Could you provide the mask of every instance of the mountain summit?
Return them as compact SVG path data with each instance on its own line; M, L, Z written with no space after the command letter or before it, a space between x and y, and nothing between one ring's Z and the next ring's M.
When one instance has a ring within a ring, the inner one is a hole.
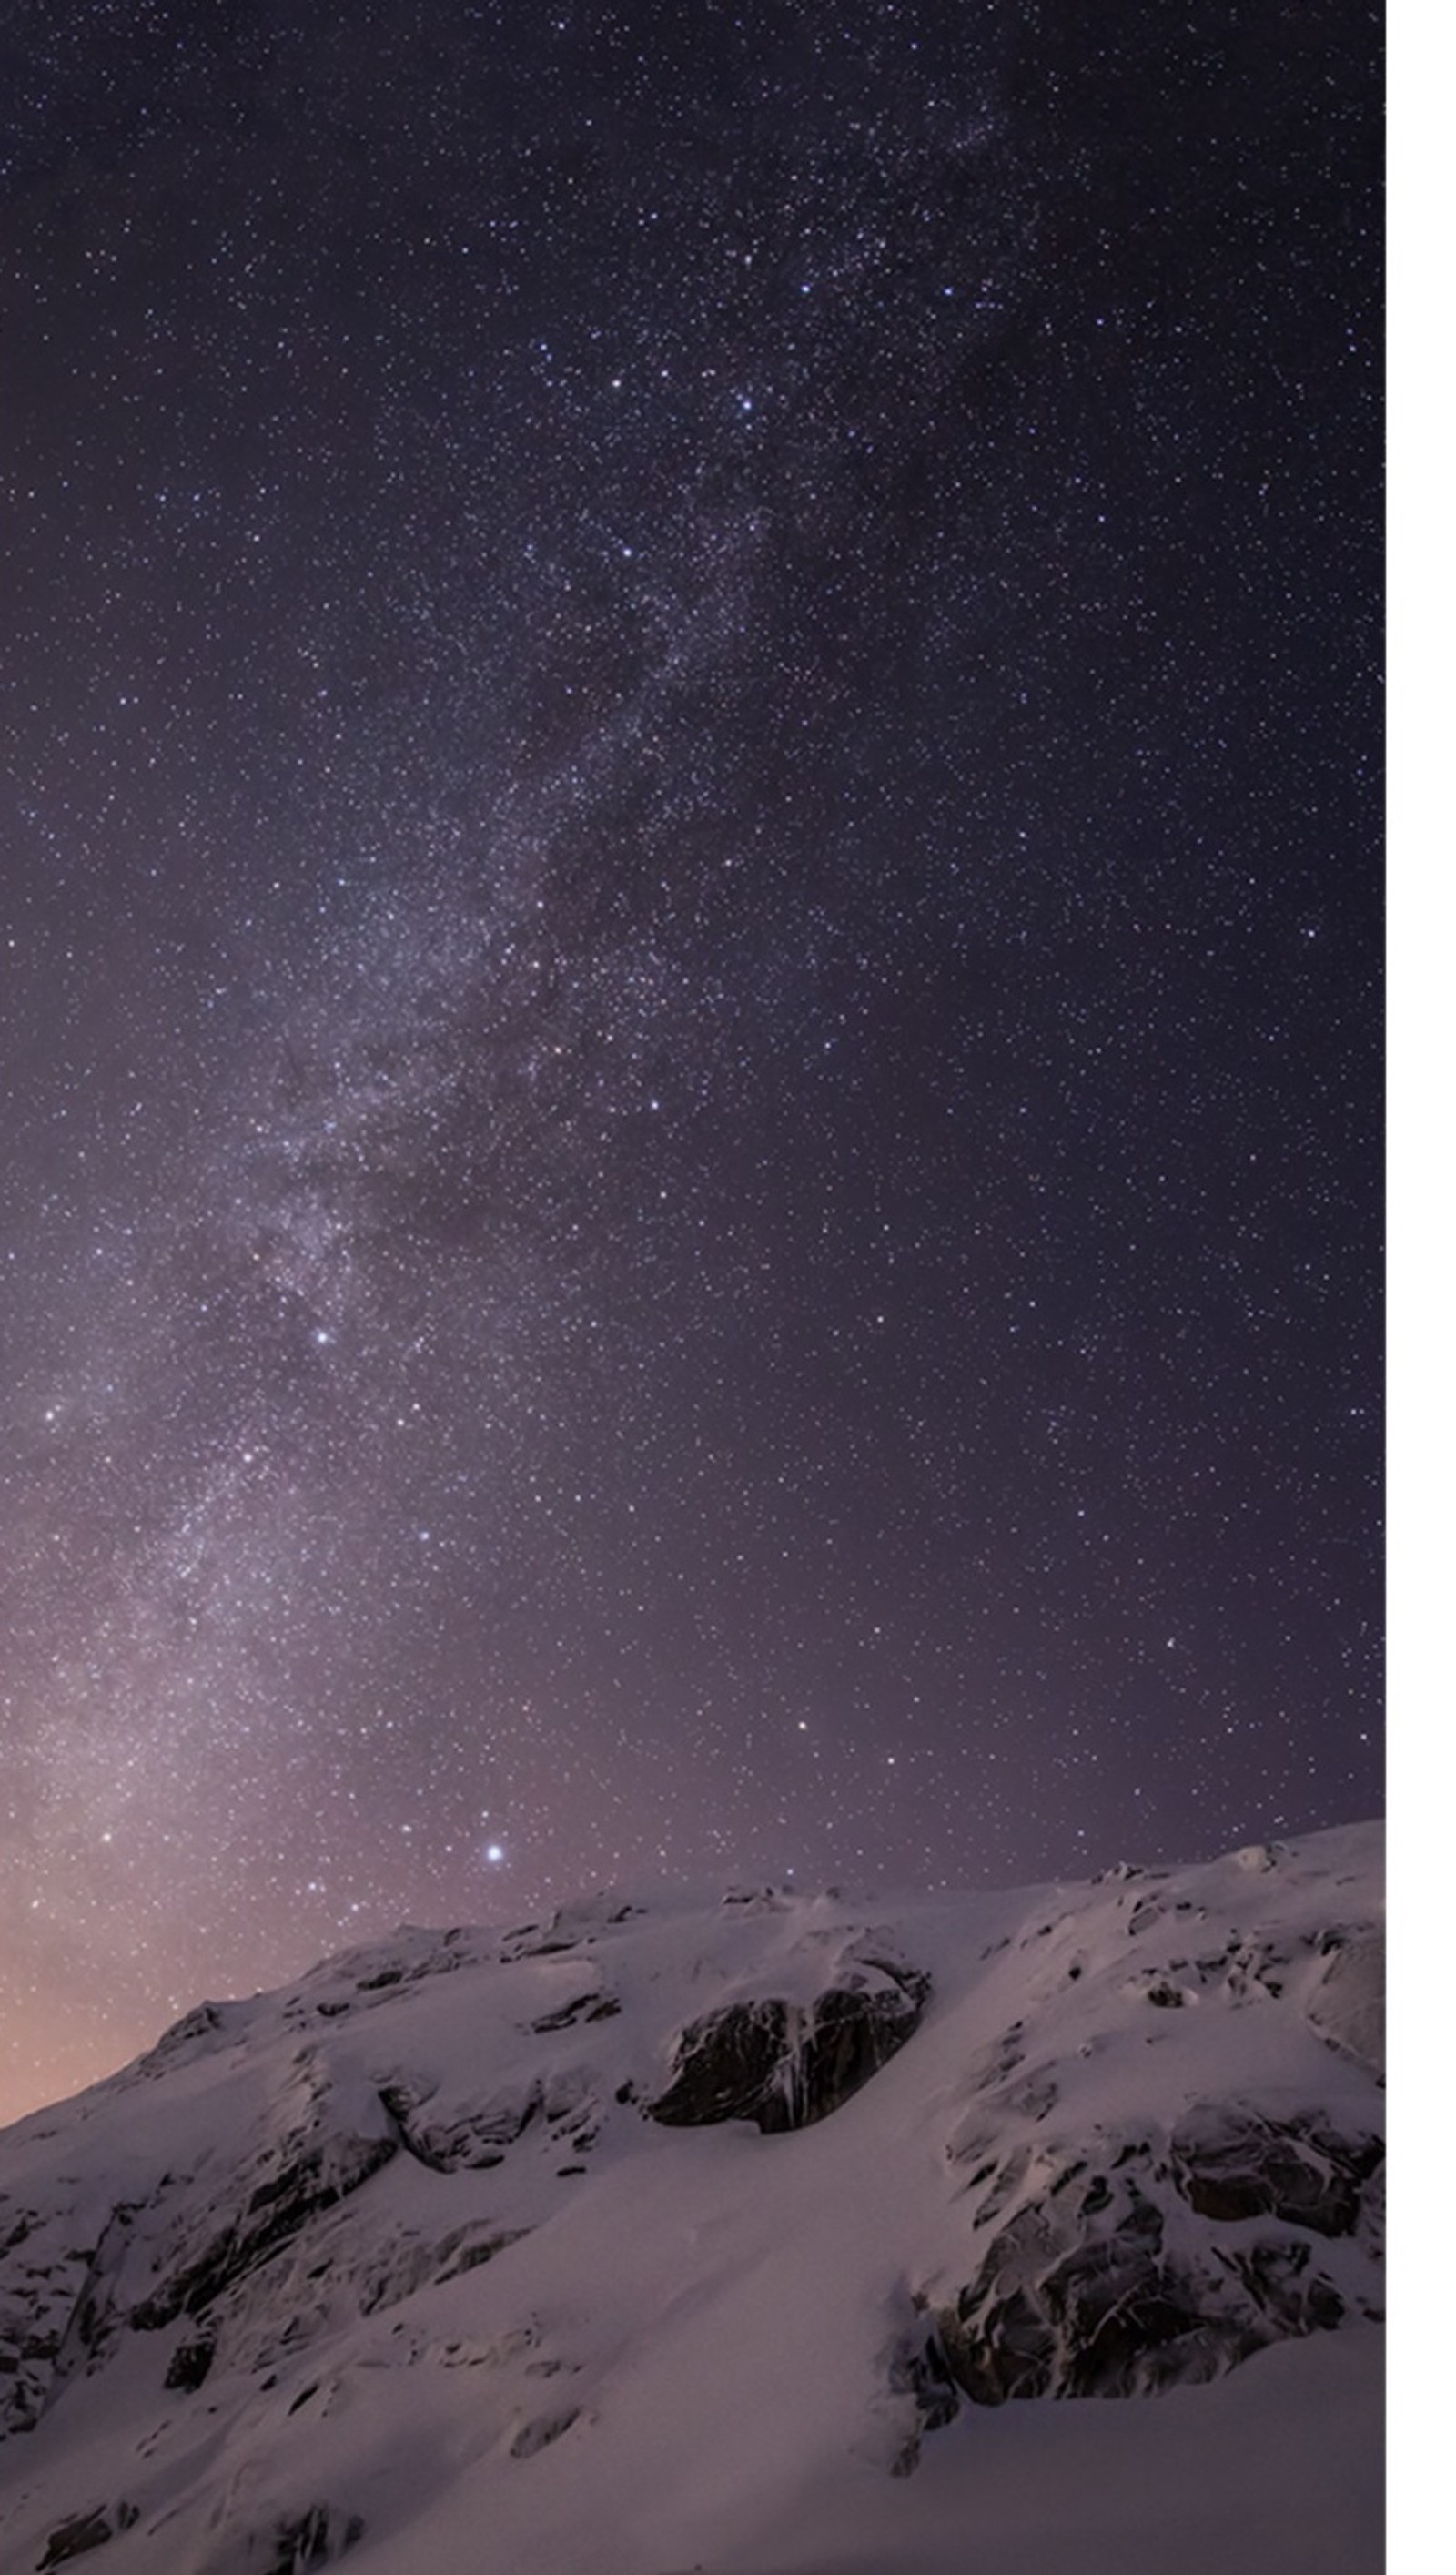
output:
M1086 1883L874 1902L740 1886L714 1903L597 1897L510 1932L404 1930L267 1996L198 2006L128 2070L0 2134L0 2519L7 2572L45 2575L97 2550L104 2575L298 2575L345 2560L352 2575L1227 2575L1228 2568L1366 2575L1380 2554L1382 1838L1362 1825L1175 1869L1119 1866Z

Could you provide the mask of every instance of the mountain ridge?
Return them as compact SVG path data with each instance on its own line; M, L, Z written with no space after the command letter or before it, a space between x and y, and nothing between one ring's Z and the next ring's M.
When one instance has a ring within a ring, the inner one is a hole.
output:
M266 1995L194 2007L129 2068L0 2134L0 2505L18 2567L48 2570L105 2546L107 2575L293 2575L346 2558L359 2575L658 2575L700 2563L709 2575L947 2575L983 2531L986 2567L1043 2566L1061 2515L1077 2575L1177 2545L1184 2567L1214 2566L1253 2516L1278 2564L1364 2569L1377 2507L1382 2134L1380 1828L1353 1825L1180 1868L1119 1866L1085 1882L874 1902L764 1887L642 1903L614 1889L507 1931L401 1927ZM1140 2519L1118 2490L1122 2457L1139 2461ZM1262 2456L1276 2417L1288 2478ZM1224 2502L1192 2512L1201 2476Z

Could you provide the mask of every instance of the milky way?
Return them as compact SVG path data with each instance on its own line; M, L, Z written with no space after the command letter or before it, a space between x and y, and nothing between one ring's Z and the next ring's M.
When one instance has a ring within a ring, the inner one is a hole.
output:
M933 1884L1048 1876L1349 1819L1378 1805L1377 72L1363 10L1025 10L850 0L841 7L185 6L51 0L11 11L5 35L3 769L3 1971L11 2111L118 2062L202 1991L250 1989L395 1921L517 1917L590 1883L669 1876Z

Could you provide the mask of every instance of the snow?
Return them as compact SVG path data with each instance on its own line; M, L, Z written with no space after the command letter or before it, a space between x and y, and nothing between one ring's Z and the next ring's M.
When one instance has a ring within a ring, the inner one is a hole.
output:
M0 2343L18 2423L0 2449L5 2569L37 2567L68 2520L107 2513L106 2575L267 2575L344 2558L362 2575L1225 2575L1231 2560L1284 2575L1365 2575L1379 2562L1381 2353L1377 2182L1371 2176L1353 2233L1284 2225L1344 2309L1339 2327L1276 2341L1206 2381L1147 2395L966 2403L929 2429L904 2372L936 2311L969 2282L1007 2212L1073 2207L1063 2178L1146 2150L1170 2254L1233 2264L1271 2234L1266 2217L1201 2218L1168 2182L1167 2140L1210 2103L1363 2141L1384 2124L1376 2067L1381 1834L1371 1825L1182 1869L1108 1874L1094 1883L875 1904L765 1890L740 1901L600 1898L517 1934L418 1931L323 1964L294 1989L198 2011L133 2068L0 2134ZM919 2027L857 2091L812 2124L765 2135L745 2120L667 2128L644 2112L669 2086L679 2034L728 2005L787 2004L790 2030L826 1989L886 1990L908 1968L931 1979ZM177 2356L216 2346L195 2385Z

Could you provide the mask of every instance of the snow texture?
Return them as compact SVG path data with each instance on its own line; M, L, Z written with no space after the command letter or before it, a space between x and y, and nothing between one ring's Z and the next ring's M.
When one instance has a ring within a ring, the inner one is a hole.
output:
M1115 1869L1090 1883L869 1905L767 1889L650 1905L605 1895L510 1933L413 1930L321 1965L291 1990L196 2008L130 2069L0 2135L0 2564L44 2574L104 2549L105 2575L296 2575L343 2561L358 2575L1225 2575L1229 2561L1286 2575L1369 2575L1380 2561L1381 1836L1369 1825L1178 1869Z

